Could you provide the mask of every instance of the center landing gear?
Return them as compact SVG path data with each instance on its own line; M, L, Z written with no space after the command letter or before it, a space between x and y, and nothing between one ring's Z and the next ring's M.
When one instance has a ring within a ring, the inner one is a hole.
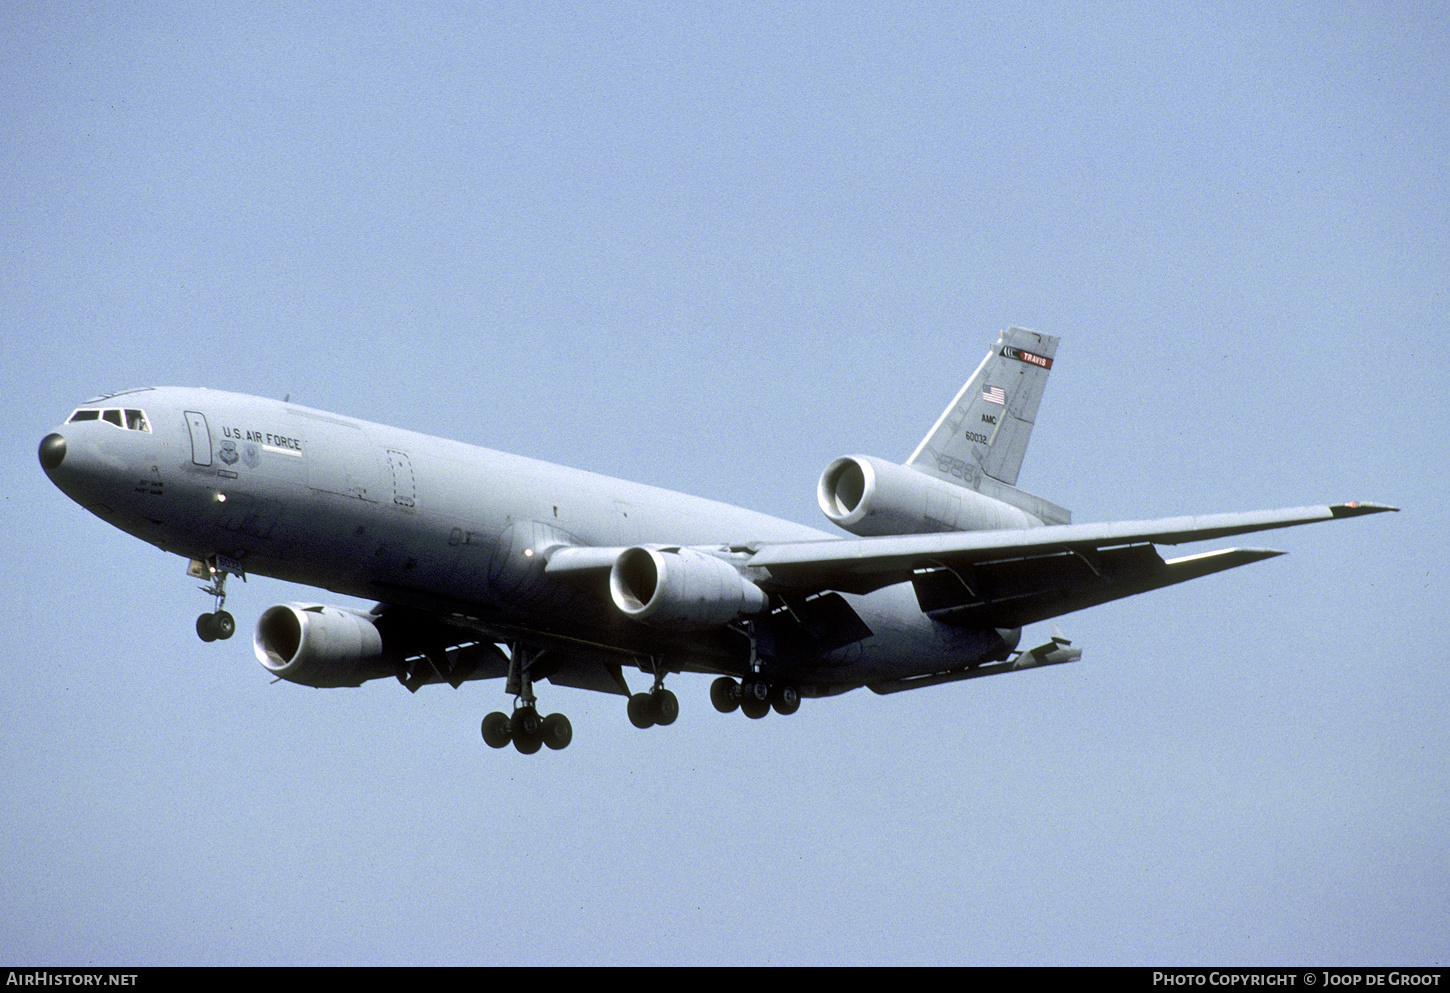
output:
M652 726L667 726L675 722L679 714L679 705L676 696L663 686L663 671L656 660L651 659L651 664L654 674L654 684L651 691L633 694L628 700L627 711L630 722L637 728L646 729Z
M627 710L630 722L637 728L644 729L657 725L668 726L677 719L679 712L678 700L672 692L661 687L646 693L638 693L631 696L628 701Z
M231 639L236 629L235 618L228 612L222 609L226 598L225 587L228 571L211 564L193 561L191 568L191 574L204 577L209 575L212 581L211 585L200 587L202 591L216 598L215 612L201 614L196 620L196 632L203 642Z
M490 713L481 722L481 732L485 743L493 748L504 748L511 740L519 753L532 755L546 745L552 750L564 749L572 739L572 727L564 714L553 714L541 717L538 713L529 669L537 654L517 643L512 646L506 690L515 696L515 707L511 717L499 712Z

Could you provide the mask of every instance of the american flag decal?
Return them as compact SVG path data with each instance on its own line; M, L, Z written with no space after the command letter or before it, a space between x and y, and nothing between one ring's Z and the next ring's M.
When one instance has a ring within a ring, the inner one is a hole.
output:
M987 402L1005 406L1005 392L1002 387L988 386L983 389L982 399Z

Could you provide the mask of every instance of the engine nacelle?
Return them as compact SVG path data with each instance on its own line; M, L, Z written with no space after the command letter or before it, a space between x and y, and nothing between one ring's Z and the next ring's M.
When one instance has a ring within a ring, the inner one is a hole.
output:
M970 489L941 480L912 468L868 456L851 456L835 459L821 475L818 485L818 505L831 521L851 533L862 536L896 535L956 531L1016 529L1040 525L1041 521L1018 508Z
M616 559L610 574L610 588L612 599L621 612L633 619L655 627L674 630L700 630L723 625L743 615L759 613L768 607L768 594L743 576L732 564L714 556L686 548L655 548L639 546L627 549Z
M259 618L254 635L254 651L262 665L276 676L299 684L317 687L359 686L366 680L395 674L395 669L385 658L383 640L370 615L346 608L321 605L290 603L272 606Z

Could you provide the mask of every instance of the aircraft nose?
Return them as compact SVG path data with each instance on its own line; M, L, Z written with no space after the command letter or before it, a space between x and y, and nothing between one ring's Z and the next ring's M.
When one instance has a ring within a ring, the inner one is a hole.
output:
M66 440L60 433L51 433L41 441L38 454L41 465L48 473L60 466L66 456Z

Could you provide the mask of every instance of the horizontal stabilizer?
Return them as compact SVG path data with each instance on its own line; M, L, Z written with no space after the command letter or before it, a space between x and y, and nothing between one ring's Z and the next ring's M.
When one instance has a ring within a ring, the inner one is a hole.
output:
M1021 652L1012 662L1014 668L1021 669L1078 661L1082 656L1082 650L1070 647L1071 641L1055 630L1052 640L1035 648Z

